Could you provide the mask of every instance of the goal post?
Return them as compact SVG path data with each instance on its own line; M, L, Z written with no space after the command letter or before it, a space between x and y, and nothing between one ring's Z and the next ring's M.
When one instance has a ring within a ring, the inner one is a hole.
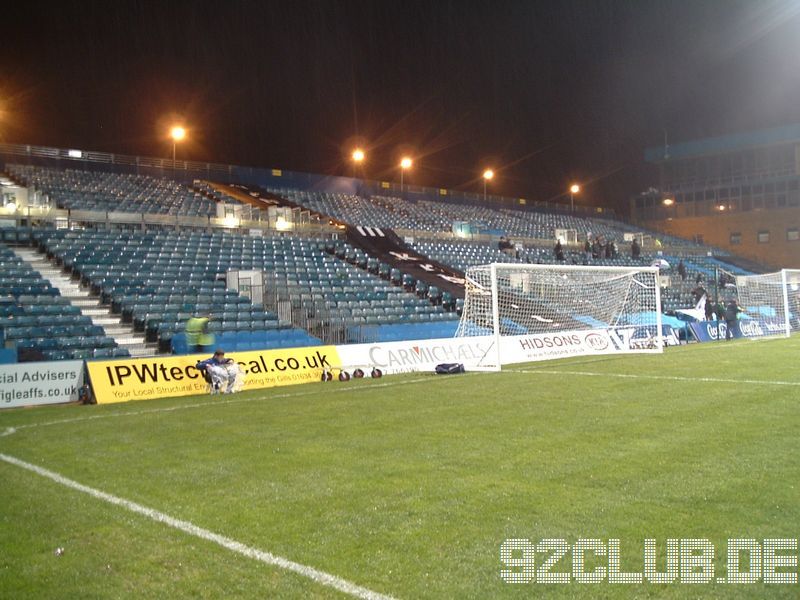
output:
M466 366L474 370L498 370L505 364L592 354L606 354L624 352L661 352L663 347L663 335L658 267L621 267L558 265L536 265L512 263L495 263L468 268L465 277L465 300L460 322L456 333L457 337L481 337L485 353Z
M739 327L744 337L789 336L792 330L800 330L800 270L792 269L784 269L777 272L736 277L736 290L739 305L743 312L739 321Z

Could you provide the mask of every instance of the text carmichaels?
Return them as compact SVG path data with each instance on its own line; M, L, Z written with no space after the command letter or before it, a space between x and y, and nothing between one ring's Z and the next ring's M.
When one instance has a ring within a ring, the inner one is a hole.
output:
M486 350L481 343L469 342L457 344L452 343L432 345L423 345L419 344L409 345L403 348L380 346L374 346L369 349L369 357L371 364L380 367L411 368L416 366L447 362L462 362L474 359L479 359L485 354Z

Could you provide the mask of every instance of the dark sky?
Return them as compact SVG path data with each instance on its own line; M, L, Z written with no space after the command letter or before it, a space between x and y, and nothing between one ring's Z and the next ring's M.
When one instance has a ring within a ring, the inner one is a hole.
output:
M573 179L587 185L580 202L615 206L653 180L642 160L644 146L662 144L666 129L670 142L800 121L800 2L747 0L631 1L488 1L456 0L341 2L313 1L66 1L58 2L15 2L4 7L0 63L0 140L166 157L172 152L164 131L174 114L184 118L192 140L179 148L179 158L327 173L351 174L346 155L356 135L368 150L367 175L372 178L396 178L398 157L405 149L418 160L408 182L479 191L478 174L490 163L499 173L490 188L498 193L536 199L557 199Z

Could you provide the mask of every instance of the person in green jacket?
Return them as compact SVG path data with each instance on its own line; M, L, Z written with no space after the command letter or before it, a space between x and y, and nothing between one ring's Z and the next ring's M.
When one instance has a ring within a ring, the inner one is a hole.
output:
M208 330L208 326L210 319L208 316L197 316L189 318L186 324L185 334L189 351L202 352L214 344L214 336Z

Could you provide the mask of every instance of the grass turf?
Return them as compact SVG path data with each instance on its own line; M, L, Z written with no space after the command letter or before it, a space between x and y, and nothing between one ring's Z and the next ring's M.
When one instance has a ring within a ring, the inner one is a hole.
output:
M41 466L88 485L183 519L241 542L323 570L373 590L403 598L529 597L533 594L596 597L796 596L796 585L579 585L508 585L500 577L499 545L507 538L621 539L623 570L642 572L642 540L676 538L707 538L716 545L716 575L725 575L725 545L727 538L793 538L800 520L800 460L796 451L800 376L794 368L800 337L766 342L742 341L674 348L662 355L555 361L512 368L503 372L445 377L414 375L247 392L227 398L205 396L92 407L62 406L0 412L0 431L15 426L18 432L0 439L0 452ZM339 593L298 576L251 560L0 461L0 597L339 597ZM570 571L569 554L553 570ZM603 563L591 556L587 568Z

